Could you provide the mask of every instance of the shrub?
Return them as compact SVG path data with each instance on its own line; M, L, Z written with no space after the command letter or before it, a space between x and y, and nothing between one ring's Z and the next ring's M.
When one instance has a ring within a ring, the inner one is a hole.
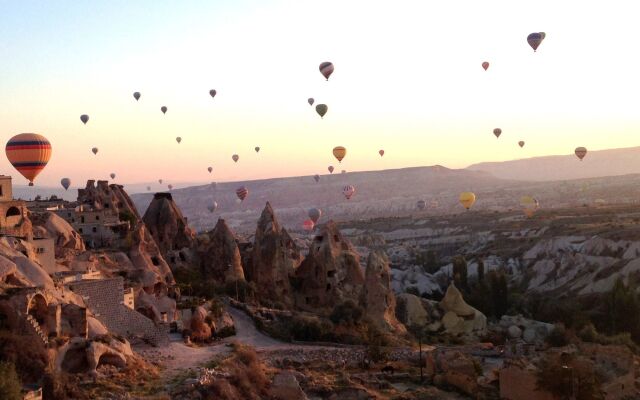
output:
M356 304L352 300L348 300L343 303L336 306L332 312L330 318L333 323L338 324L354 325L359 323L363 315L363 310Z
M553 347L562 347L568 345L570 342L570 337L564 325L562 324L556 324L553 329L547 337L546 340L547 344Z
M11 362L14 366L22 382L27 383L33 383L38 381L43 375L48 362L48 358L47 353L41 341L36 340L34 336L25 336L19 335L6 331L0 331L0 360Z
M0 362L0 398L6 400L21 400L22 398L21 391L22 385L16 371L14 364L9 362Z
M330 339L332 336L333 327L330 322L314 317L296 316L292 318L290 325L290 332L292 339L300 341L321 341Z

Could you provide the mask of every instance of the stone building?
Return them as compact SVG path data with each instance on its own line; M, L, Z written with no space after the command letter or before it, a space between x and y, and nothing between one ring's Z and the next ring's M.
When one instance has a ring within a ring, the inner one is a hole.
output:
M28 212L25 201L13 199L12 188L12 179L10 176L0 175L0 235L9 236L13 236L23 238L30 238L32 227L27 215Z
M92 248L106 247L116 245L119 240L123 240L130 228L129 221L120 221L118 214L110 209L95 209L88 205L80 205L72 209L69 208L53 210L57 215L64 219L82 236L86 246Z

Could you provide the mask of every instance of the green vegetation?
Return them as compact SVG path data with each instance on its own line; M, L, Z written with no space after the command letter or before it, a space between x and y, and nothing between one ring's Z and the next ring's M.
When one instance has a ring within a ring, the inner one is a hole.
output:
M548 354L542 360L537 378L539 387L548 391L561 398L574 398L578 400L591 400L603 398L600 388L601 377L597 373L592 361L581 357L577 357L567 354Z

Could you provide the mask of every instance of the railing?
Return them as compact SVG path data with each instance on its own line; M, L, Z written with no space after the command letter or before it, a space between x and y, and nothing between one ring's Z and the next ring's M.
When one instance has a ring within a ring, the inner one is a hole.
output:
M37 321L33 316L29 314L26 318L27 324L28 329L32 332L31 333L39 337L42 341L45 346L48 346L49 342L48 338L44 333L41 328L40 324Z

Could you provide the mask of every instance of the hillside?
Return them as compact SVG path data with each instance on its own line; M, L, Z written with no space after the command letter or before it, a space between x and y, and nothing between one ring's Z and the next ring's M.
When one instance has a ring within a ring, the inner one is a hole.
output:
M567 155L549 156L500 162L485 162L471 165L467 169L471 171L482 171L503 179L538 181L548 181L589 178L640 173L640 147L612 149L594 151L589 151L581 163L574 154Z

